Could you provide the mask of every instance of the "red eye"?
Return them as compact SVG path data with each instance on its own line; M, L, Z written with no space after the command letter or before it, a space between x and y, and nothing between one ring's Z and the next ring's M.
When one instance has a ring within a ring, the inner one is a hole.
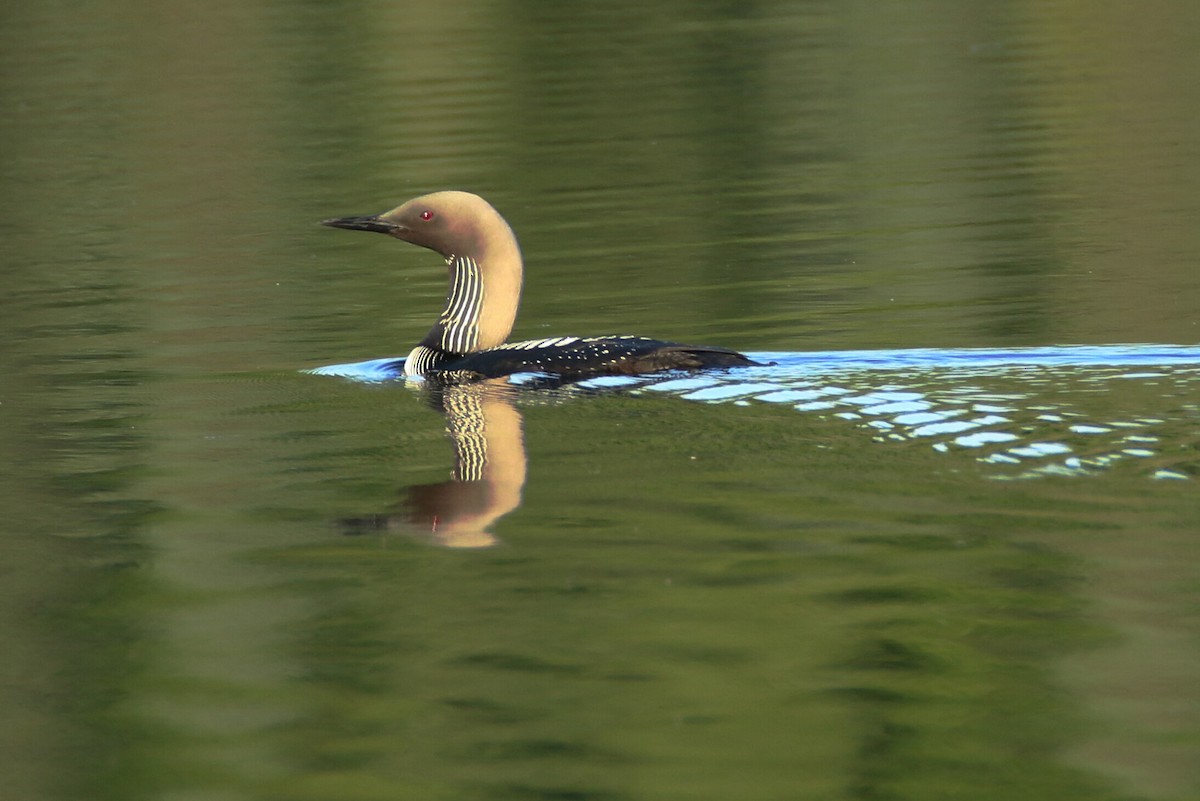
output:
M429 221L433 219L434 215L432 211L426 210L420 213L420 218L424 221Z

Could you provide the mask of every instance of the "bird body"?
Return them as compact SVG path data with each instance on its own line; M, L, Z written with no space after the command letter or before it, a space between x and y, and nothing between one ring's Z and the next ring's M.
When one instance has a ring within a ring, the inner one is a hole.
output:
M449 285L445 307L430 330L405 360L405 374L455 382L495 378L522 372L550 373L571 381L599 375L634 375L673 369L696 370L705 368L747 366L757 364L744 355L726 348L684 345L640 336L557 337L507 343L517 315L523 279L523 261L515 235L501 215L481 197L466 192L446 191L417 197L384 214L328 219L322 224L334 227L383 233L438 252L447 262Z

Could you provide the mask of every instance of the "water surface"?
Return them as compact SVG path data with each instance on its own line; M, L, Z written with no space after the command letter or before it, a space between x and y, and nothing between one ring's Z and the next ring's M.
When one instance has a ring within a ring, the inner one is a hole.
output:
M1069 3L920 3L605 4L591 8L486 2L378 7L280 2L79 6L58 2L13 6L0 30L3 274L0 436L4 450L0 775L13 798L428 799L891 798L1192 799L1200 789L1197 623L1200 282L1197 8L1190 4L1104 9ZM737 347L779 362L760 371L459 398L458 410L488 412L495 476L472 472L449 414L423 387L313 375L305 370L407 352L439 311L446 277L437 257L389 240L321 229L318 219L379 210L443 187L484 193L514 225L527 257L526 293L515 337L626 332ZM448 548L445 499L475 515L476 547Z

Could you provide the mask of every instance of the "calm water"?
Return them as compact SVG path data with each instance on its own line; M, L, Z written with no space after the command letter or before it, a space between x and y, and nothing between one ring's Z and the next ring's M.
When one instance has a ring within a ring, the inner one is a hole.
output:
M3 332L0 632L0 795L17 799L1113 799L1193 800L1200 793L1200 170L1200 6L1190 2L1107 8L1072 2L633 4L245 2L85 4L9 4L0 33ZM484 387L433 397L422 387L371 379L369 360L405 353L439 311L446 277L435 256L386 239L319 228L322 217L382 211L413 195L447 187L484 193L514 225L527 256L526 293L515 337L625 332L728 345L778 362L743 372L557 389Z

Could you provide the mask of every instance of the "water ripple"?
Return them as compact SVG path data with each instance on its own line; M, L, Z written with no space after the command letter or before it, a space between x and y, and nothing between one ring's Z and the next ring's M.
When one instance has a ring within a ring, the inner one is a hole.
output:
M1136 464L1139 471L1157 479L1187 479L1200 474L1200 346L1140 345L1046 347L1019 349L930 349L824 352L767 352L747 354L768 366L699 374L595 378L572 386L569 391L619 391L673 395L692 402L790 405L797 412L844 420L867 431L875 441L920 443L943 453L959 452L988 468L993 478L1026 478L1044 475L1084 475L1121 464ZM310 372L372 382L395 380L402 360L390 358L319 368ZM524 377L534 385L539 376Z

